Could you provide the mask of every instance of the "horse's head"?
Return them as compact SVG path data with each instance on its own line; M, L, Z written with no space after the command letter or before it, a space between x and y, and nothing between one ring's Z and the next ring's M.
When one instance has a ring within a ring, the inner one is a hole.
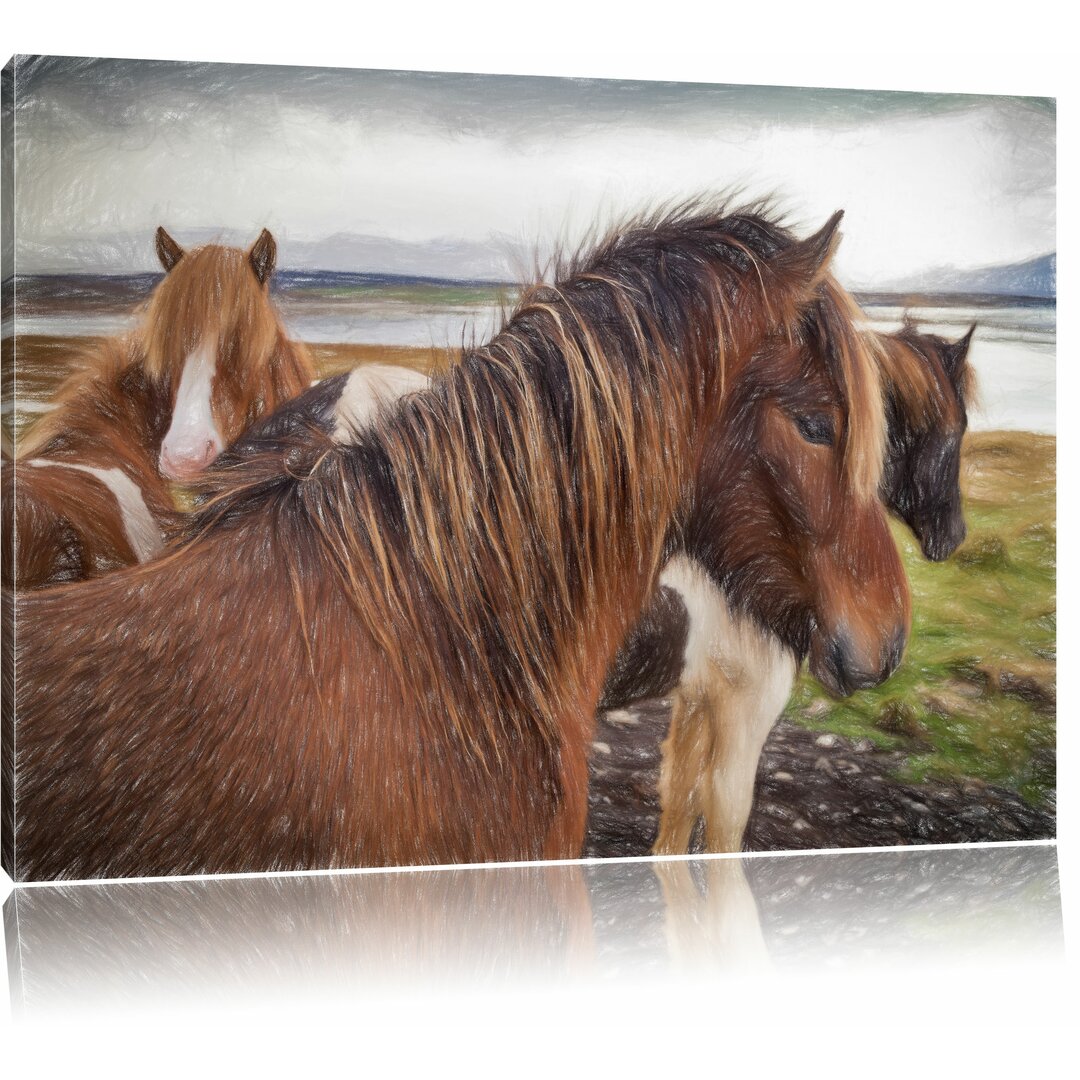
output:
M956 342L920 332L908 319L900 333L881 337L880 348L887 414L888 437L881 496L886 505L910 527L927 558L936 561L948 558L964 540L966 533L959 483L961 444L967 425L967 405L973 389L973 371L966 361L975 326Z
M265 229L248 251L211 244L185 252L161 227L156 234L157 253L167 275L151 297L142 333L147 370L165 385L171 409L158 460L160 472L171 480L185 481L193 478L257 417L301 390L307 383L306 373L289 370L297 364L287 349L278 348L284 334L269 299L268 285L275 263L276 243Z
M818 298L805 307L790 334L776 334L746 362L733 382L713 423L699 469L685 535L687 551L701 561L734 602L801 656L809 656L811 671L835 695L881 683L899 664L910 624L910 596L906 577L878 495L884 446L884 412L877 365L853 321L859 311L828 274L818 281ZM831 247L821 253L827 262Z

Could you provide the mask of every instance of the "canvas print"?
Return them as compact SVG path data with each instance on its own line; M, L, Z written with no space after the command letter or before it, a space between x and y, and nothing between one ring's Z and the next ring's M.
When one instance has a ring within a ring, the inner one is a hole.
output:
M807 849L1053 838L1055 817L1055 107L1051 99L275 67L19 56L4 68L3 865L16 881Z
M1056 848L1042 844L973 846L740 859L610 860L408 872L241 876L13 889L3 908L12 1013L39 1021L127 1008L250 1010L277 999L292 1009L299 993L326 1001L399 1000L404 988L422 995L532 986L622 988L639 980L644 992L676 991L688 975L724 986L724 975L880 972L923 979L928 965L973 971L991 994L1001 980L987 981L987 967L1006 958L1034 975L1060 960L1064 945Z

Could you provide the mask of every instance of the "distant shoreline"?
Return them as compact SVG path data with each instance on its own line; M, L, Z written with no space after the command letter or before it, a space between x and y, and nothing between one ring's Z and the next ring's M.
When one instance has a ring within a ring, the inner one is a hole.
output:
M163 278L162 273L112 274L76 273L15 275L13 281L17 313L23 315L51 312L59 304L84 309L113 308L141 302ZM495 296L512 294L522 287L520 282L468 279L461 280L427 276L334 271L280 270L273 279L273 293L286 299L308 291L369 290L376 293L397 290L451 290L459 294L459 301L485 303ZM1056 296L979 292L936 292L853 290L854 297L862 306L885 307L964 307L987 308L1006 306L1030 308L1047 307L1056 309ZM13 290L5 289L7 302ZM460 293L473 294L469 297L460 297Z
M1005 307L1056 307L1056 297L1048 297L1002 294L974 293L919 293L915 292L887 293L854 291L852 294L861 306L880 307L969 307L982 308Z

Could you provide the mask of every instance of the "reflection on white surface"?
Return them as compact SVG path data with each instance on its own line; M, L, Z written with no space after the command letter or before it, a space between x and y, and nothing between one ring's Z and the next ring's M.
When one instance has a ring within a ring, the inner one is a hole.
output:
M37 1019L68 1009L169 1005L187 1000L241 1007L270 998L361 997L397 992L603 982L644 976L649 981L768 972L1016 959L1034 963L1056 958L1063 949L1056 848L1049 845L874 853L480 869L28 888L16 888L3 908L9 979L14 1013Z

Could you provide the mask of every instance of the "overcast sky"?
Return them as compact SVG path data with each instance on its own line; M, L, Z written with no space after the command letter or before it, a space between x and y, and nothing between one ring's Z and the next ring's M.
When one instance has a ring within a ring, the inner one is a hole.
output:
M511 278L524 252L579 237L588 226L663 199L739 186L752 196L775 193L797 226L814 228L837 207L847 210L838 273L851 286L872 286L941 266L975 267L1018 261L1055 250L1055 111L1047 99L892 93L97 60L48 59L23 62L16 74L17 272L151 269L153 228L162 223L183 243L215 236L247 243L266 225L280 240L279 265Z

